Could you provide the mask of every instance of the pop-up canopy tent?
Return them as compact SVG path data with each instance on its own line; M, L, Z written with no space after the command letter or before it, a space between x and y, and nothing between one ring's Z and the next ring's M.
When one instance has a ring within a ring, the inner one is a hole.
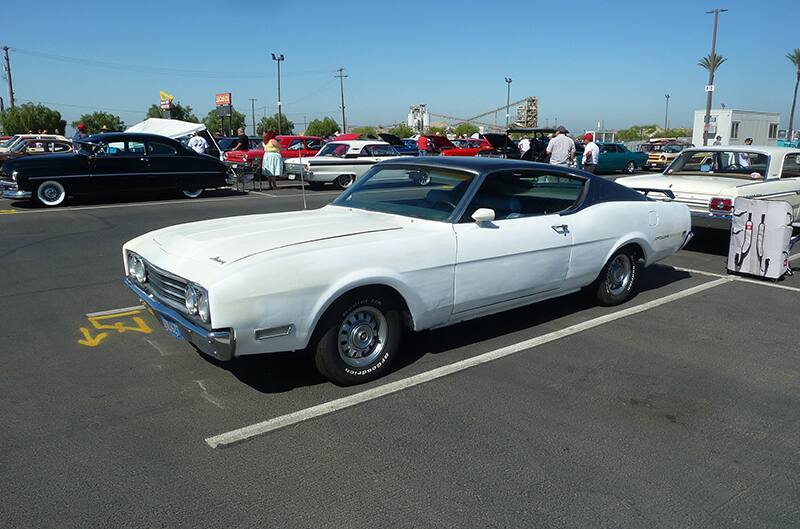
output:
M197 132L207 140L209 147L205 153L213 156L220 157L221 152L216 142L203 123L194 123L171 119L149 118L128 128L125 132L131 132L155 134L175 139L184 138Z

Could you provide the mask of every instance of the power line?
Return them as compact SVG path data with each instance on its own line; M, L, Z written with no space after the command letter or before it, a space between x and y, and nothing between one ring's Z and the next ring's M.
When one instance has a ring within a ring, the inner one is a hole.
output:
M97 110L111 112L136 113L137 114L146 114L147 110L134 110L110 108L105 108L92 105L93 106L70 104L55 102L36 100L30 100L24 99L20 101L28 103L51 105L84 109Z

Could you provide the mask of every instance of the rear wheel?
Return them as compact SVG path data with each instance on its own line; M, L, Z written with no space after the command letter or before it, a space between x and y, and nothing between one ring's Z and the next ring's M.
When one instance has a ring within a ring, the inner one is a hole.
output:
M328 309L319 322L311 348L317 370L326 378L339 385L352 385L375 379L385 374L399 347L402 334L402 309L396 300L379 289L366 288L349 293L338 300Z
M36 194L37 200L43 205L49 207L54 207L62 204L66 199L66 191L64 187L60 182L54 181L44 181L38 188Z
M355 179L354 175L339 175L334 182L334 183L337 188L341 190L347 189L353 183Z
M193 190L182 190L181 192L184 197L189 198L196 198L200 197L203 193L205 189L195 189Z
M626 164L626 165L623 171L627 174L631 174L635 173L636 167L635 162L631 161Z
M622 248L615 253L606 264L596 280L590 287L589 291L601 306L614 306L622 303L631 298L635 291L639 267L638 257L631 248Z

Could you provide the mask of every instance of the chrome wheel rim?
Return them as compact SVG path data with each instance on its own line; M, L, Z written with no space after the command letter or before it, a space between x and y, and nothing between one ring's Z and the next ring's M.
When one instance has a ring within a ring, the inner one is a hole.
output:
M63 201L65 193L64 188L59 184L55 182L48 182L39 187L38 193L38 197L41 201L43 203L47 205L56 205Z
M353 182L353 177L350 175L342 175L337 178L337 182L340 187L345 188L349 187Z
M625 255L618 255L613 259L608 268L606 280L606 288L610 294L617 296L625 292L630 286L633 276L633 268L632 263L629 257Z
M385 317L379 309L369 306L358 308L348 313L341 323L338 335L338 348L341 359L349 366L355 368L360 368L370 364L379 357L385 346L387 334L387 325Z
M186 197L191 198L195 198L199 197L203 190L204 189L198 189L196 190L183 190L182 192Z
M635 171L635 165L633 162L629 162L627 166L626 167L626 172L629 173L634 173Z

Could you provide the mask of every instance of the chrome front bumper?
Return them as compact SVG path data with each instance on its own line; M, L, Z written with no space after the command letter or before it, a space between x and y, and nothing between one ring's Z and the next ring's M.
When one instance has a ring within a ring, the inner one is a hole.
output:
M28 191L20 191L16 182L8 180L2 180L0 183L0 187L2 190L2 194L3 198L12 199L28 199L32 197L32 193Z
M180 329L182 337L194 345L203 353L219 360L228 361L233 358L235 349L235 336L233 329L217 330L208 330L187 319L184 315L159 301L142 289L129 278L125 278L124 283L161 318L165 318L171 323L175 323Z

